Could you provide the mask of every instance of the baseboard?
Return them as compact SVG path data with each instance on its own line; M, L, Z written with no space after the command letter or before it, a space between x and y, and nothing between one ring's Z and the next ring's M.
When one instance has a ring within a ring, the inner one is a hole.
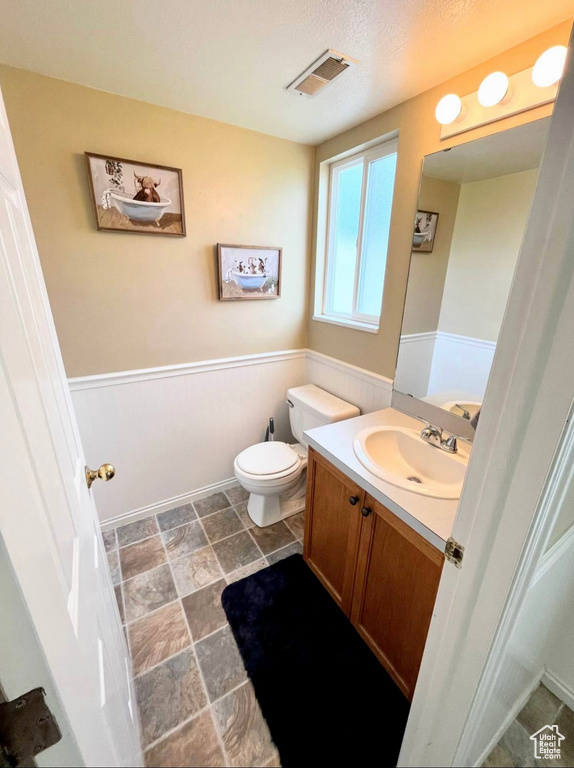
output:
M571 710L574 711L574 691L560 679L549 669L546 668L542 676L541 682Z
M203 487L191 492L184 494L134 510L101 522L101 529L104 531L134 522L181 505L202 499L215 493L224 491L237 484L236 478L232 478Z
M511 724L526 704L532 694L540 683L544 673L541 671L540 675L537 675L533 684L529 685L515 703L509 710L505 718L486 748L481 755L479 760L474 763L474 766L478 767L483 765L485 761Z

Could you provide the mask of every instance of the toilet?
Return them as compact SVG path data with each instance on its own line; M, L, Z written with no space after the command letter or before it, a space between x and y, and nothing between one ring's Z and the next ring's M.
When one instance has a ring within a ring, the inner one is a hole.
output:
M307 443L303 431L361 415L358 408L314 385L310 384L289 389L287 393L291 431L298 442L292 444L276 441L258 443L242 451L236 458L234 464L235 476L242 487L249 492L248 513L253 522L260 527L266 527L303 510L305 506L307 455Z

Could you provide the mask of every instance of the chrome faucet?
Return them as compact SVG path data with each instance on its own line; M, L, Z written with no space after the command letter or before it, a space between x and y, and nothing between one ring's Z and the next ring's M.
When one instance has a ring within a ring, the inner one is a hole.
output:
M455 407L459 409L463 412L461 417L469 421L471 420L471 416L470 412L461 405L457 403L456 405L455 403Z
M457 453L458 451L457 437L455 435L451 435L447 438L443 438L443 430L430 424L429 424L420 433L421 438L428 443L449 453Z

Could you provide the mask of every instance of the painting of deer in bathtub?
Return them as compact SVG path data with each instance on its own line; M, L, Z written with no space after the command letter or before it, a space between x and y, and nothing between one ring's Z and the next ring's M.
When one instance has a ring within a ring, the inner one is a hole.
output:
M279 298L281 286L281 265L282 249L262 246L242 246L218 244L219 288L219 300L260 299L272 299Z
M181 169L137 162L120 158L86 153L92 197L96 218L96 223L99 230L185 236L185 223Z

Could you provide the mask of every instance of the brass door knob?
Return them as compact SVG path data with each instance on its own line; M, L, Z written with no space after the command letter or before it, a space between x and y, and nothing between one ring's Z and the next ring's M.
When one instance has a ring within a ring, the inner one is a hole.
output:
M115 475L115 470L114 466L108 463L104 463L96 470L92 470L87 466L85 466L85 475L88 488L90 489L94 480L99 479L106 481L111 480Z

